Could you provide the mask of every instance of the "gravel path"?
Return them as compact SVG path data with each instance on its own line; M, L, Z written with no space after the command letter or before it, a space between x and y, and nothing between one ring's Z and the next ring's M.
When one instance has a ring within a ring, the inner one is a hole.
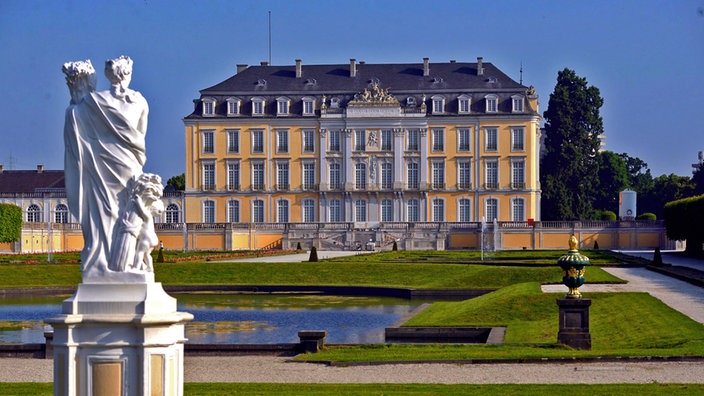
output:
M247 382L270 383L421 383L444 384L564 384L653 383L704 383L704 365L700 362L597 363L491 364L393 364L377 366L334 367L317 364L293 363L287 362L288 358L267 356L230 356L226 357L185 357L185 382ZM0 360L0 382L52 382L52 360L4 358Z

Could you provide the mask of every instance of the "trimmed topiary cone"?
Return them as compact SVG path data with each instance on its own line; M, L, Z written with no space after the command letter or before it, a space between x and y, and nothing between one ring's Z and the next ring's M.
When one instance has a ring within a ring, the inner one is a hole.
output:
M298 251L302 250L301 244L302 243L298 242L296 248L297 252Z
M593 249L595 250L599 250L599 245L597 240L595 240L594 243Z
M392 251L398 251L398 246L396 241L394 241L392 247Z
M661 253L659 247L656 247L654 254L653 261L652 265L653 264L655 266L661 266L663 265Z
M318 262L317 250L315 246L312 246L310 251L309 262Z

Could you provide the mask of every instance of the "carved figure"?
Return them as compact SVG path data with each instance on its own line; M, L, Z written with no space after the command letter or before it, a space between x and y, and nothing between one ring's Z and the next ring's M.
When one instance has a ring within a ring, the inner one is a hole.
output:
M378 143L378 139L376 131L370 131L368 140L367 145L373 147L377 147Z
M128 57L123 56L105 62L105 74L111 83L110 90L95 92L95 72L89 60L64 64L63 68L71 96L71 103L66 112L64 132L65 148L65 175L67 196L71 212L81 224L84 240L84 248L81 254L81 267L84 279L103 275L111 269L124 268L125 263L108 263L117 237L118 219L124 217L130 200L130 182L141 174L146 159L145 150L145 138L147 126L148 104L140 93L129 88L133 61Z

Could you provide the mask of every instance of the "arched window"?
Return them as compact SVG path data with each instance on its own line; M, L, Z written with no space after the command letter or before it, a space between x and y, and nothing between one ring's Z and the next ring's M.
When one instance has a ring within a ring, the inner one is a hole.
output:
M177 204L173 203L172 203L168 205L167 206L165 210L165 215L166 223L179 223L180 221L180 210Z
M27 222L42 222L42 216L41 209L38 205L34 204L32 204L27 207Z
M67 223L68 221L68 207L64 204L57 204L55 208L55 223Z

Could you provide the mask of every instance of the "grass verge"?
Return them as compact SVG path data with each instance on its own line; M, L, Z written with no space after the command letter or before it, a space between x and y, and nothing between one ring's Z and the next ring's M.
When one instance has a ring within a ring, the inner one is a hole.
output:
M212 395L288 395L292 396L341 395L462 395L546 395L568 394L574 396L611 395L636 394L643 396L667 394L673 396L700 394L704 393L704 384L621 384L537 385L533 384L477 385L470 384L454 385L424 384L269 384L247 383L185 383L183 393L191 396ZM0 395L52 395L53 383L3 383L0 387Z

